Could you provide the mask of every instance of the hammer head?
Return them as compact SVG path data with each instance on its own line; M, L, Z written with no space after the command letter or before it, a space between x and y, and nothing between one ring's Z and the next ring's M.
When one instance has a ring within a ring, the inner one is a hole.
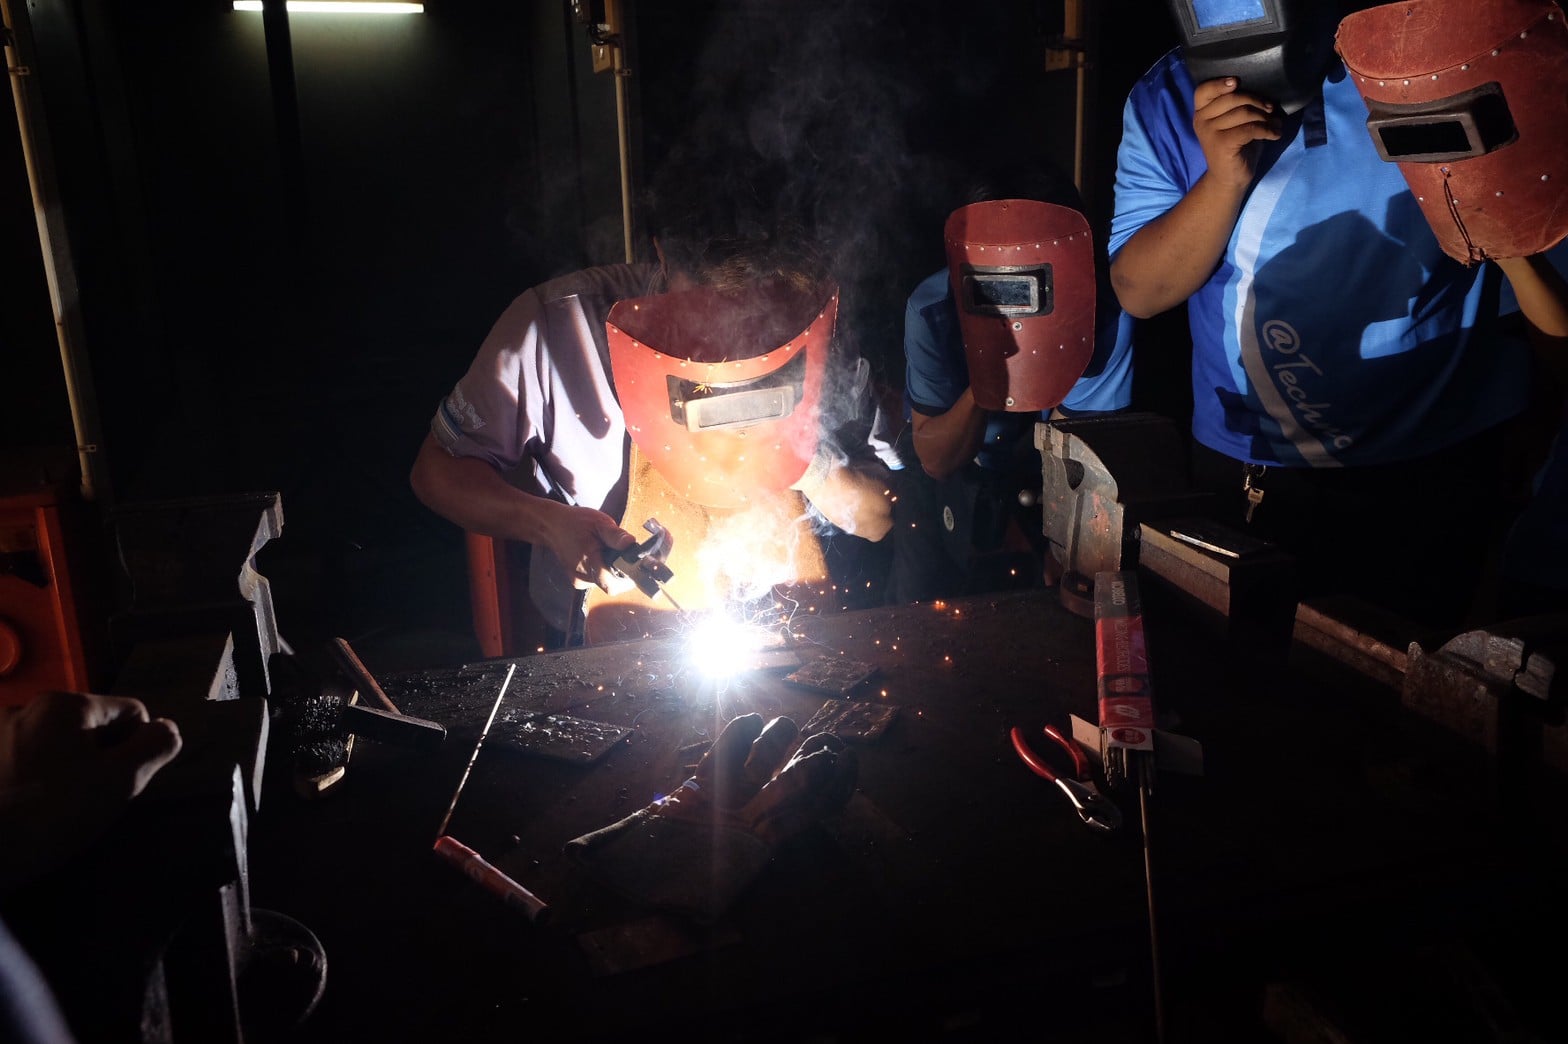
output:
M323 796L338 785L345 773L356 737L425 752L440 746L447 730L438 723L361 705L359 690L332 670L311 674L295 661L288 674L292 683L285 703L289 725L287 732L296 792L308 798Z

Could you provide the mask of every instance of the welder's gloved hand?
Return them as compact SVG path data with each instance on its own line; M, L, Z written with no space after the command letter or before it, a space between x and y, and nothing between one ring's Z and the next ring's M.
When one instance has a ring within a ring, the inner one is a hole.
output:
M753 713L730 720L693 774L676 792L609 826L569 841L565 850L574 863L612 890L637 902L711 921L721 914L769 861L776 847L843 806L855 789L857 757L838 737L825 733L810 736L795 750L800 730L788 717L777 717L765 725L761 715Z

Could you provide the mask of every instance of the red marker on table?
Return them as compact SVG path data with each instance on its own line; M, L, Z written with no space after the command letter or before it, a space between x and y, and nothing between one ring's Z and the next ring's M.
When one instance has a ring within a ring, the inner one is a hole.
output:
M446 834L435 841L434 851L462 871L466 876L522 913L532 922L538 921L549 909L548 905L536 895L482 858L477 852Z

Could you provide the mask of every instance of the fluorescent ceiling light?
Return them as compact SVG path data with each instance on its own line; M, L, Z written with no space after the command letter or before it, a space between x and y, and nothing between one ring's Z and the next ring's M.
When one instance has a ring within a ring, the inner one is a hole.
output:
M424 5L420 2L384 2L380 0L287 0L286 9L289 13L385 14L415 14L424 12ZM234 11L261 11L263 7L262 0L233 0Z

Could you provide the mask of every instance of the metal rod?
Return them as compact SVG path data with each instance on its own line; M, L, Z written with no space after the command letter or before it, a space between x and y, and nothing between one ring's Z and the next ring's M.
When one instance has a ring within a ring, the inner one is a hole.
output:
M1138 769L1138 791L1146 886L1146 894L1151 952L1152 991L1154 1008L1156 1042L1165 1041L1165 1024L1158 924L1156 912L1150 831L1151 816L1149 806L1150 776L1153 771L1152 754L1141 754L1137 757Z
M308 222L307 203L297 87L294 70L290 23L285 0L262 0L263 27L270 93L273 106L281 187L285 208L285 228L291 238L291 246L302 247Z
M4 38L6 62L11 82L22 153L32 199L47 288L53 315L80 470L80 490L83 501L111 500L101 443L100 425L88 356L81 344L81 310L74 263L64 227L47 128L41 110L34 114L24 80L35 75L28 61L36 59L25 3L14 6L7 0L0 0L0 38Z
M1088 17L1080 0L1069 0L1067 16L1071 21L1069 36L1080 44L1075 56L1073 181L1082 196L1084 194L1087 118L1087 65L1088 59L1086 23Z
M625 30L623 26L620 30L621 38L611 42L612 58L612 74L614 80L617 122L617 137L623 228L624 259L628 264L636 261L633 231L633 216L629 103L625 79L631 74L625 67L623 44Z
M687 619L687 613L674 598L665 586L661 584L659 590L670 603L681 617L683 621Z
M508 687L516 668L516 662L510 664L495 702L457 787L436 834L438 842L445 834L460 795L464 787Z

